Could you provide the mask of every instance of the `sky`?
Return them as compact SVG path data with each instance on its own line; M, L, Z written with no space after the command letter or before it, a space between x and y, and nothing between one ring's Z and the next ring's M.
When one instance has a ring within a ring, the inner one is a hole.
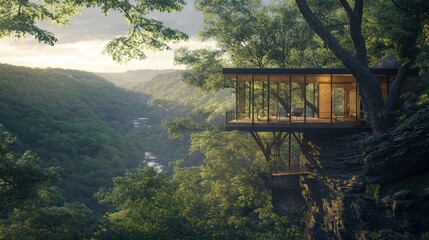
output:
M148 69L182 69L186 66L174 65L173 61L174 51L155 52L145 51L148 59L141 61L132 61L126 64L120 64L113 61L109 56L102 54L103 49L107 42L115 37L125 35L128 25L119 13L112 12L106 18L96 7L82 10L82 14L73 18L68 26L59 27L47 23L43 23L39 26L49 31L54 33L58 40L54 47L39 43L31 35L25 38L17 39L10 37L0 38L0 63L7 63L12 65L45 68L49 67L54 68L61 68L74 69L95 72L124 72L129 70ZM183 31L190 36L190 40L186 42L170 45L174 50L180 47L187 47L194 49L209 47L216 47L214 42L203 42L199 40L198 33L203 27L203 20L202 15L194 10L192 0L186 0L187 4L182 12L166 14L154 13L150 17L162 21L166 26Z

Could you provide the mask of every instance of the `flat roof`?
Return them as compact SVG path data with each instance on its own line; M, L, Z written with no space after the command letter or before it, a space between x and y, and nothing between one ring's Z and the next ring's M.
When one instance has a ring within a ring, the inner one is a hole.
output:
M258 75L276 75L305 74L352 74L349 70L345 68L223 68L223 75L247 75L251 74ZM399 69L389 68L369 68L375 74L396 74ZM407 71L408 74L418 74L418 69L412 68Z

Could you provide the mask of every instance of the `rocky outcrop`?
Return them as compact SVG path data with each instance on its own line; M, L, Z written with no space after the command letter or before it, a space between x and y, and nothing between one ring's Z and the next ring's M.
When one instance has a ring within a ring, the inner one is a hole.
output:
M289 175L285 176L272 176L266 177L265 182L268 183L267 188L271 189L272 193L272 200L275 212L280 215L289 215L297 210L301 210L305 206L305 202L303 197L301 193L300 180L300 175Z
M374 137L367 134L348 135L312 134L305 134L302 143L303 152L301 161L305 162L310 175L301 177L300 181L303 195L309 215L307 220L306 237L310 239L418 239L421 233L429 230L421 229L423 219L418 215L416 202L410 191L404 189L390 195L380 192L380 188L387 184L392 184L416 175L429 172L429 121L421 121L428 116L429 111L421 111L388 134ZM424 199L427 194L424 190L420 195Z
M421 196L424 201L428 201L429 203L429 187L427 188L426 188L422 191Z
M393 130L388 134L366 138L364 142L364 166L368 184L371 183L383 184L402 179L427 171L429 168L429 120L429 109L419 112L398 127Z

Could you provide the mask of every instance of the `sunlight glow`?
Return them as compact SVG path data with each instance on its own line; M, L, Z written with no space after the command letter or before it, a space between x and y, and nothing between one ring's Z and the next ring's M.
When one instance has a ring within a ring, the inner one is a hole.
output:
M183 69L186 67L179 65L174 65L173 59L174 55L174 51L155 52L147 50L147 59L143 61L132 61L127 64L119 64L110 59L110 57L102 54L103 49L107 42L105 41L81 41L74 43L58 44L52 47L41 44L34 44L34 39L31 44L28 39L21 39L5 38L0 40L0 63L6 63L14 65L43 68L49 67L54 68L61 68L74 69L95 72L124 72L129 70L146 69ZM174 50L180 47L187 47L191 49L206 48L216 48L215 42L203 42L191 39L190 41L177 44L171 45Z

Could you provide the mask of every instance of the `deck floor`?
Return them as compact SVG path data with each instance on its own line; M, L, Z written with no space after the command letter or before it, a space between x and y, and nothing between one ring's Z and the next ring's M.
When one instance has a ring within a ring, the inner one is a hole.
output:
M293 172L276 172L272 173L272 176L284 176L299 175L309 175L309 173L305 171L295 171Z
M323 118L325 119L314 117L290 117L292 118L286 117L279 117L275 118L270 118L270 122L268 122L266 118L262 119L258 119L256 118L254 119L254 123L259 124L259 123L264 124L268 124L266 123L272 124L281 123L279 124L290 123L331 123L331 119L329 118ZM336 116L338 117L333 117L332 122L333 123L354 123L359 122L354 118L349 118L342 116ZM252 118L245 118L241 119L231 121L229 122L233 124L235 123L239 124L240 123L252 123Z
M285 117L279 117L277 118L271 118L269 122L265 119L257 119L247 118L229 121L224 128L227 130L256 131L264 131L307 132L339 131L348 132L359 132L366 131L370 128L360 121L356 121L356 118L338 117L334 117L331 122L331 118L324 119L313 117L291 117L293 118Z

